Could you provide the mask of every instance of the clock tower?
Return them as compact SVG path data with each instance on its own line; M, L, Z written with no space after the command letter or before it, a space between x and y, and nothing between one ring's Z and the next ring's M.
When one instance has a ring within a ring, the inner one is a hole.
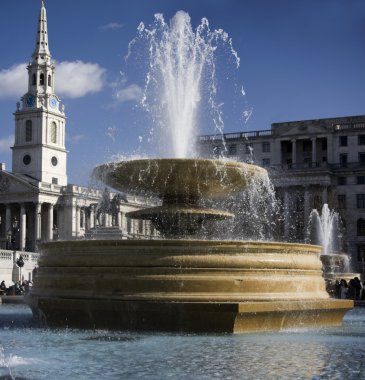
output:
M46 11L43 0L42 0L39 15L35 49L31 61L27 67L28 73L28 90L17 104L17 109L15 113L15 141L12 156L12 172L22 174L42 182L56 184L63 186L67 185L66 165L67 157L67 152L65 148L65 117L64 108L55 92L55 66L51 59L48 42Z

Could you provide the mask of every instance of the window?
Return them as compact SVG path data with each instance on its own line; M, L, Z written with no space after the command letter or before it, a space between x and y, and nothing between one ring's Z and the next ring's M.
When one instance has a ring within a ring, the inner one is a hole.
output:
M365 136L363 133L362 135L358 135L358 145L365 145Z
M365 176L357 176L356 179L358 185L362 185L365 184Z
M25 141L28 142L32 141L32 122L31 120L27 120L26 122L25 135Z
M338 204L338 208L341 209L346 209L346 195L344 194L339 194L337 197Z
M312 142L310 141L303 141L303 152L307 152L308 153L312 151Z
M357 204L357 208L365 208L365 194L357 194L356 196Z
M365 220L361 218L357 220L357 236L365 236Z
M347 181L347 178L345 177L338 177L337 180L337 184L340 186L346 185Z
M52 177L52 184L56 184L57 186L58 182L58 178L54 177Z
M32 84L33 86L36 85L36 74L33 74L32 77Z
M364 264L365 258L365 245L358 245L357 248L357 259L359 262L363 262Z
M48 75L48 86L51 86L51 75Z
M365 164L365 152L360 152L358 155L359 159L359 163L364 164Z
M52 122L51 125L51 130L50 135L51 135L50 137L51 143L57 143L57 126L55 122Z
M236 155L237 153L237 146L236 144L232 144L228 146L228 154L231 155Z
M342 167L346 167L347 165L347 154L345 153L343 153L339 155L339 160L340 164Z
M40 85L44 85L45 84L45 80L44 75L42 72L40 75Z
M340 136L339 139L339 146L342 147L346 147L348 144L348 140L347 136Z
M263 142L262 145L262 152L266 153L270 152L270 142Z
M252 154L253 152L253 144L251 143L246 143L245 146L245 153L248 154Z
M262 164L265 168L266 167L270 166L270 160L269 158L265 158L262 160Z

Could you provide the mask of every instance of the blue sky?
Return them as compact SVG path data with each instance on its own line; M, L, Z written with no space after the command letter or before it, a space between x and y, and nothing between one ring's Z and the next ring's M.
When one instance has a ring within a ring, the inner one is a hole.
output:
M70 183L86 184L91 168L116 154L131 155L140 150L139 136L145 135L150 121L137 103L145 72L137 72L133 61L126 64L124 58L128 51L128 43L136 36L138 24L142 21L147 25L153 22L154 13L162 13L167 21L179 10L187 11L195 28L203 17L208 18L211 29L223 28L230 36L241 60L240 68L229 72L237 86L243 85L246 94L243 99L238 99L226 82L227 71L217 71L218 99L224 101L223 112L226 132L269 129L272 122L365 114L365 0L132 0L61 0L46 0L50 51L58 64L56 74L56 90L66 107L67 123L68 174ZM24 64L29 61L34 48L38 13L40 1L35 0L0 1L0 161L11 167L11 147L14 130L13 112L17 101L25 91L22 75ZM240 116L244 110L254 110L246 124ZM215 133L208 121L201 129L200 133ZM67 82L67 73L71 71L81 80Z

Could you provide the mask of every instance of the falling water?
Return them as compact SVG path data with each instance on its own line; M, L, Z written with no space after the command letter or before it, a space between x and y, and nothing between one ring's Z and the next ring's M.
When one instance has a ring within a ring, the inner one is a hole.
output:
M333 210L329 210L328 204L324 204L321 211L321 216L316 209L313 209L309 217L308 234L307 232L308 238L312 243L316 243L321 245L322 249L322 255L326 255L331 254L334 250L339 248L340 244L341 235L340 231L339 218L339 214Z
M129 45L129 57L136 43L142 40L147 42L149 57L149 66L142 104L152 117L155 127L151 133L151 140L159 144L160 154L174 158L183 158L196 156L194 144L198 132L198 120L201 109L206 106L202 101L205 95L211 111L215 127L222 131L223 123L221 107L214 99L217 91L216 78L216 55L220 48L228 51L236 66L239 67L239 58L232 46L232 42L227 33L222 30L211 30L207 19L203 18L199 26L194 31L191 25L190 15L183 11L178 11L169 24L165 22L162 14L156 14L154 24L147 28L143 22L138 27L138 35Z
M232 212L236 217L222 223L216 223L207 227L205 232L207 237L211 239L245 240L262 241L269 241L277 238L278 229L283 217L280 209L280 205L276 197L274 187L267 173L252 179L242 191L234 194L227 195L226 199L219 201L215 200L212 204L215 207L224 209Z

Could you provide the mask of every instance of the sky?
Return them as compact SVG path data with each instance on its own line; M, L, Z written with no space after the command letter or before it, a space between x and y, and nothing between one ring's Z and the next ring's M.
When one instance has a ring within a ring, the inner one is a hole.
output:
M278 122L365 114L365 0L127 0L45 0L48 22L49 47L56 64L56 92L64 103L67 117L66 132L66 147L68 151L68 183L87 184L92 167L116 156L130 156L143 153L141 142L153 125L152 119L140 105L148 66L147 51L138 49L126 60L129 43L137 36L137 29L141 21L147 26L153 23L155 13L162 13L167 23L180 9L190 14L192 27L196 28L204 17L208 19L211 30L222 29L227 32L240 59L239 68L224 59L228 58L218 51L217 64L217 101L221 106L225 133L270 129L271 123ZM14 139L14 113L17 102L26 91L27 72L25 68L34 50L40 0L0 0L0 162L6 163L7 170L11 170L11 149ZM207 117L199 128L199 134L215 134L213 123Z

